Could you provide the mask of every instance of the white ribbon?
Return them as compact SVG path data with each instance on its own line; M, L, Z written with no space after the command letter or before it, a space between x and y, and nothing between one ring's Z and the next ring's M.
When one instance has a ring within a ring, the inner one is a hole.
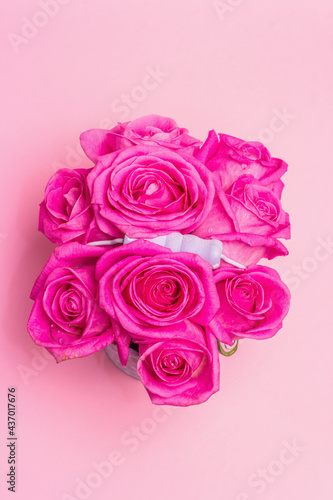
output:
M203 239L191 234L182 234L177 232L173 232L164 236L161 236L151 239L144 238L144 239L176 252L187 252L199 255L201 257L206 261L211 264L214 269L217 269L220 265L220 261L221 259L229 264L241 269L245 269L245 266L229 258L222 253L223 245L221 241L214 239ZM125 236L123 239L119 238L112 240L106 240L91 242L87 245L98 246L121 244L127 244L137 240Z

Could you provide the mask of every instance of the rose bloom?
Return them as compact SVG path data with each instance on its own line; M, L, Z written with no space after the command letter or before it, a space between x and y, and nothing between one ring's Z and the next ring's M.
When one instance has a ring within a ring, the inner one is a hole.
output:
M98 230L94 229L94 214L91 202L89 190L86 181L87 176L90 170L80 169L61 169L54 174L48 182L45 191L45 200L40 204L39 225L39 230L45 234L50 241L59 244L71 241L78 241L82 243L86 242L92 232L96 233L93 237L97 237L102 233Z
M35 301L28 323L28 330L33 340L38 344L46 348L55 358L58 362L67 359L87 356L105 347L114 340L110 318L100 307L98 301L98 283L95 278L95 268L98 260L105 250L100 247L93 247L76 243L69 243L57 247L36 281L30 297Z
M160 405L168 405L187 406L201 403L205 401L213 394L219 390L219 357L216 339L211 333L207 333L204 328L190 321L186 321L183 334L172 338L148 340L139 347L140 357L138 364L138 373L150 396L152 403Z
M193 232L198 236L204 238L209 236L217 230L220 234L229 233L243 233L267 236L273 236L276 238L290 238L290 226L288 214L282 209L281 202L281 195L284 184L280 181L275 182L271 188L265 186L251 175L245 175L236 180L228 190L224 192L217 177L213 174L214 181L216 181L216 196L211 211L201 225Z
M251 175L244 175L234 182L225 193L222 188L221 181L223 174L219 172L213 172L216 195L210 212L201 225L192 232L202 238L212 238L219 239L224 245L223 253L229 257L244 265L256 264L262 257L270 259L280 255L287 255L288 251L284 245L276 238L290 238L290 224L288 215L281 207L281 195L284 184L278 180L269 187L265 186Z
M191 156L172 151L162 147L141 145L130 147L102 157L90 173L87 180L91 194L97 224L100 230L112 236L119 236L119 231L133 238L151 238L174 231L189 233L199 226L208 214L211 208L214 196L214 188L209 171L204 165Z
M212 323L219 331L219 337L226 343L231 344L234 339L248 338L257 339L264 339L274 336L282 326L282 321L288 313L290 302L290 293L287 287L281 280L280 276L275 270L268 267L257 265L243 270L232 268L220 268L213 272L220 301L220 308Z
M211 171L215 189L215 195L210 213L192 233L202 238L215 238L223 242L223 254L245 266L255 264L263 257L271 259L279 255L287 255L289 250L276 238L290 238L290 226L288 214L281 207L281 195L284 186L280 178L287 169L287 164L281 160L271 157L267 149L260 143L243 141L234 137L216 133L211 131L206 141L196 156Z
M172 337L176 334L182 334L184 330L184 321L188 319L197 324L208 325L220 306L213 278L212 266L197 255L185 252L175 253L168 249L144 240L138 240L105 253L97 264L96 275L100 285L100 305L120 327L117 331L117 341L121 343L125 353L130 341L129 334L135 339L148 340L160 338L162 331L165 338Z
M276 238L290 238L290 226L288 214L282 209L281 202L281 194L284 186L282 182L278 181L272 185L271 189L265 186L251 175L244 175L237 179L227 191L226 196L230 207L231 218L235 228L239 232L245 232L257 234L261 234L267 236L272 235Z
M226 190L242 175L251 175L256 179L261 181L263 185L269 185L278 180L287 171L288 165L283 161L277 158L272 158L269 152L265 146L258 142L247 142L229 135L221 134L217 135L215 131L211 130L207 139L196 156L201 161L208 167L211 172L221 172L222 189Z
M173 119L152 114L124 123L120 123L110 130L95 129L89 130L80 135L80 139L81 145L86 154L91 160L95 162L102 156L118 150L141 144L156 146L162 146L174 150L180 150L189 154L192 154L198 150L202 143L188 134L188 130L184 128L179 128L177 124Z

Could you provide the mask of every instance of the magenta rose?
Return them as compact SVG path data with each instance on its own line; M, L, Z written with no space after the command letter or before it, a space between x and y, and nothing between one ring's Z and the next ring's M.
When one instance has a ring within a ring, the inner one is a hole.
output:
M102 157L90 173L87 180L91 192L93 205L97 224L101 231L112 236L118 236L120 232L134 238L154 237L174 231L189 233L199 226L209 213L214 196L214 188L209 171L205 166L191 156L175 152L165 148L153 146L134 146Z
M54 174L50 179L45 190L45 200L40 204L39 225L39 230L45 234L52 242L60 244L72 241L86 242L93 225L94 214L91 202L89 190L86 181L87 176L90 170L80 169L61 169Z
M187 406L201 403L205 401L213 394L219 390L219 362L216 338L211 334L207 334L203 327L186 320L183 334L172 338L156 339L148 341L139 347L140 357L137 368L142 381L146 388L153 404L170 405Z
M273 184L272 189L265 186L251 175L244 175L235 182L225 193L216 181L216 196L211 211L205 220L194 232L197 236L206 237L210 235L212 231L217 230L220 234L227 233L243 233L267 236L273 236L276 238L290 238L290 226L288 214L282 209L281 202L281 193L283 188L283 184L280 180Z
M287 171L288 165L283 161L276 158L272 158L267 148L258 142L247 142L229 135L221 134L217 136L216 132L212 130L209 134L207 139L200 150L196 155L212 172L217 171L221 173L221 180L223 189L226 190L242 175L251 175L256 179L261 181L263 185L269 185L278 180Z
M280 276L275 270L268 267L257 265L244 270L233 268L220 268L213 273L220 301L220 308L212 323L219 332L219 337L226 343L231 344L234 339L248 338L259 339L264 339L274 336L282 326L282 321L288 312L290 304L290 293L287 287L281 280Z
M192 232L202 238L215 238L228 243L223 252L227 256L245 265L256 263L262 257L272 258L278 255L285 255L289 252L282 244L278 242L276 238L290 238L290 226L288 214L281 208L281 195L284 184L280 181L276 181L271 187L265 186L251 175L242 176L232 184L228 190L224 192L221 183L222 173L214 172L213 176L216 194L211 211L201 225ZM241 255L240 260L236 253ZM253 251L248 251L251 246Z
M129 335L136 340L148 340L161 337L162 331L164 337L172 337L183 332L185 320L190 319L195 323L207 325L218 310L219 302L213 278L212 266L197 255L185 252L179 253L174 253L170 250L145 240L138 240L105 253L97 264L96 275L100 285L100 305L120 327L117 332L117 340L126 352L130 340Z
M281 193L283 188L283 184L280 180L274 183L271 189L265 186L251 175L244 175L237 179L231 187L227 190L226 195L230 208L232 214L231 218L235 229L239 232L245 232L267 236L272 235L276 238L290 238L290 226L288 214L282 209L281 202Z
M105 250L100 247L93 247L76 243L69 243L57 247L40 275L37 279L30 296L35 302L28 323L28 330L33 340L38 344L46 348L58 361L90 355L112 343L114 339L110 318L99 306L98 295L98 283L95 278L96 263Z
M191 155L198 150L202 142L190 136L187 129L178 127L177 123L173 119L164 117L157 115L148 115L132 121L120 123L110 130L95 129L89 130L80 135L80 139L81 145L86 154L92 161L97 162L100 157L118 150L141 144L156 146L162 146L176 151L181 150Z

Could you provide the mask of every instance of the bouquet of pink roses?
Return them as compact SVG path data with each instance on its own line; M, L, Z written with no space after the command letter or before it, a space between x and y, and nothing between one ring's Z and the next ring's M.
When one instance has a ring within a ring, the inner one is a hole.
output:
M81 135L81 144L86 154L95 164L91 169L63 169L56 172L48 182L40 209L39 229L57 246L35 283L31 294L34 304L28 323L29 333L37 344L45 347L59 361L85 356L105 348L112 359L123 366L134 366L134 375L141 379L153 403L186 406L203 402L219 389L219 353L231 354L241 338L263 339L272 337L281 327L289 308L290 293L275 270L257 263L263 256L269 259L289 253L279 239L290 237L289 215L281 207L281 194L284 186L280 178L287 169L286 163L271 156L263 144L245 141L211 131L203 144L169 118L150 115L127 123L120 123L111 130L89 130Z

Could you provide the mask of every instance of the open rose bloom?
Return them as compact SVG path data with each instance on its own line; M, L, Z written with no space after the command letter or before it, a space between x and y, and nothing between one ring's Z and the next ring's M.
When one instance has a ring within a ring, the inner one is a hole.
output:
M118 367L142 381L153 403L184 406L202 403L220 389L220 354L231 355L242 339L268 339L278 332L289 309L290 293L275 269L257 263L263 258L269 259L289 254L281 239L290 239L290 223L281 201L284 185L280 178L287 169L286 163L272 156L261 143L246 141L211 131L204 143L191 136L172 119L153 114L125 123L119 123L111 130L89 130L81 135L81 145L93 165L88 169L63 169L56 172L46 186L45 197L40 206L39 229L57 246L35 283L31 295L34 303L28 323L28 331L35 342L49 351L59 361L87 356L103 348Z

